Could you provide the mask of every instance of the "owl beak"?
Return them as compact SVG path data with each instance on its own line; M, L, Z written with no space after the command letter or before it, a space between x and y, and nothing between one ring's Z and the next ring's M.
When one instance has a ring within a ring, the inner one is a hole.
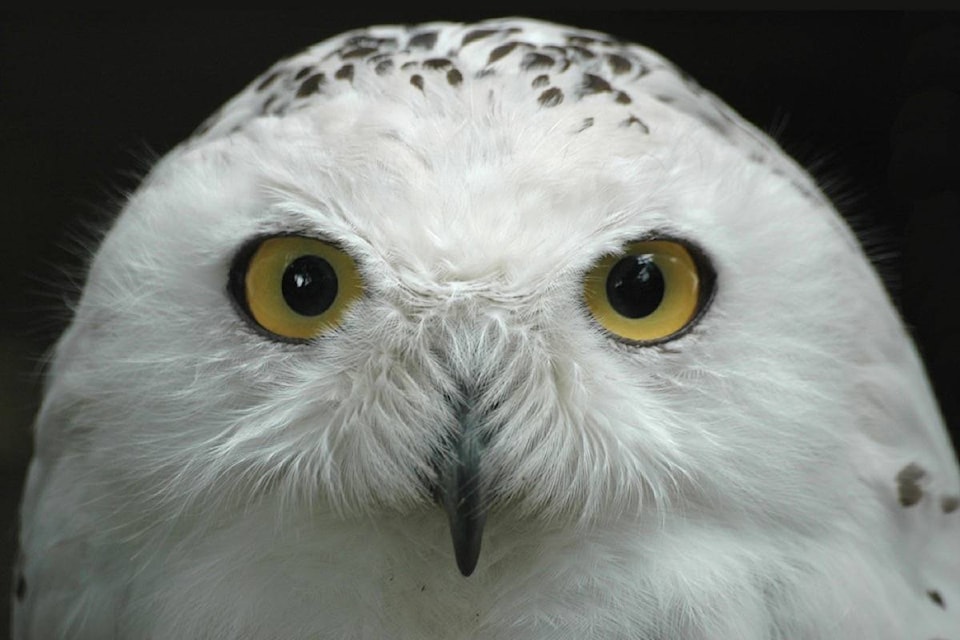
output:
M480 462L485 445L479 428L481 420L474 409L472 394L465 394L464 400L455 407L458 431L453 437L453 454L440 469L436 498L447 514L457 565L462 575L468 577L473 573L478 561L486 515L484 494L480 481Z

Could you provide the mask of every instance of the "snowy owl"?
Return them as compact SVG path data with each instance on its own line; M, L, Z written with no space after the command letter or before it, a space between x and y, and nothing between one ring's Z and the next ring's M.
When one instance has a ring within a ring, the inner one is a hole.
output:
M100 244L71 325L56 347L36 425L36 446L23 501L13 606L15 639L512 639L748 640L960 638L960 484L957 462L914 346L856 239L809 175L764 135L656 53L598 32L517 18L476 23L373 27L341 34L274 65L156 164Z

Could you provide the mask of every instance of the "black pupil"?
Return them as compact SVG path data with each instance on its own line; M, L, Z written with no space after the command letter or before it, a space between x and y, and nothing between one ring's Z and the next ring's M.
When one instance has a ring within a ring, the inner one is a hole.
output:
M290 309L303 316L317 316L330 308L336 298L338 290L338 283L335 271L329 263L321 257L313 255L306 255L296 259L286 269L282 278L282 295Z
M609 273L606 283L607 298L612 308L618 313L629 318L643 318L653 313L660 305L664 297L665 287L663 275L660 269L655 263L652 254L626 256L615 264Z

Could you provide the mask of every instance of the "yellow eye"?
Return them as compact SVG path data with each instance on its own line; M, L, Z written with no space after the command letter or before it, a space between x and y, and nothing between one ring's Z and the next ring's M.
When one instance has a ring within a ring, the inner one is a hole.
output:
M258 326L279 337L297 340L308 340L338 327L346 310L362 293L362 282L353 259L338 247L317 239L300 236L275 236L264 239L239 255L230 277L230 290L237 303Z
M701 269L689 250L680 243L663 240L632 242L622 254L604 256L589 271L584 282L584 295L586 304L596 321L608 331L616 336L632 342L649 343L661 342L675 336L691 325L707 302L712 284L712 274L705 268Z

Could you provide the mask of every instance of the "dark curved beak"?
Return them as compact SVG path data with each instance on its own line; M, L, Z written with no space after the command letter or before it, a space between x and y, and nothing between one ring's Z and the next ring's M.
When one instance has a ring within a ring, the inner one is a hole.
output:
M447 513L457 566L464 577L470 576L476 568L481 548L482 536L486 518L486 508L484 492L480 480L480 470L482 455L486 445L480 430L481 418L474 409L476 392L468 392L455 405L457 430L453 435L452 456L440 467L436 499Z

